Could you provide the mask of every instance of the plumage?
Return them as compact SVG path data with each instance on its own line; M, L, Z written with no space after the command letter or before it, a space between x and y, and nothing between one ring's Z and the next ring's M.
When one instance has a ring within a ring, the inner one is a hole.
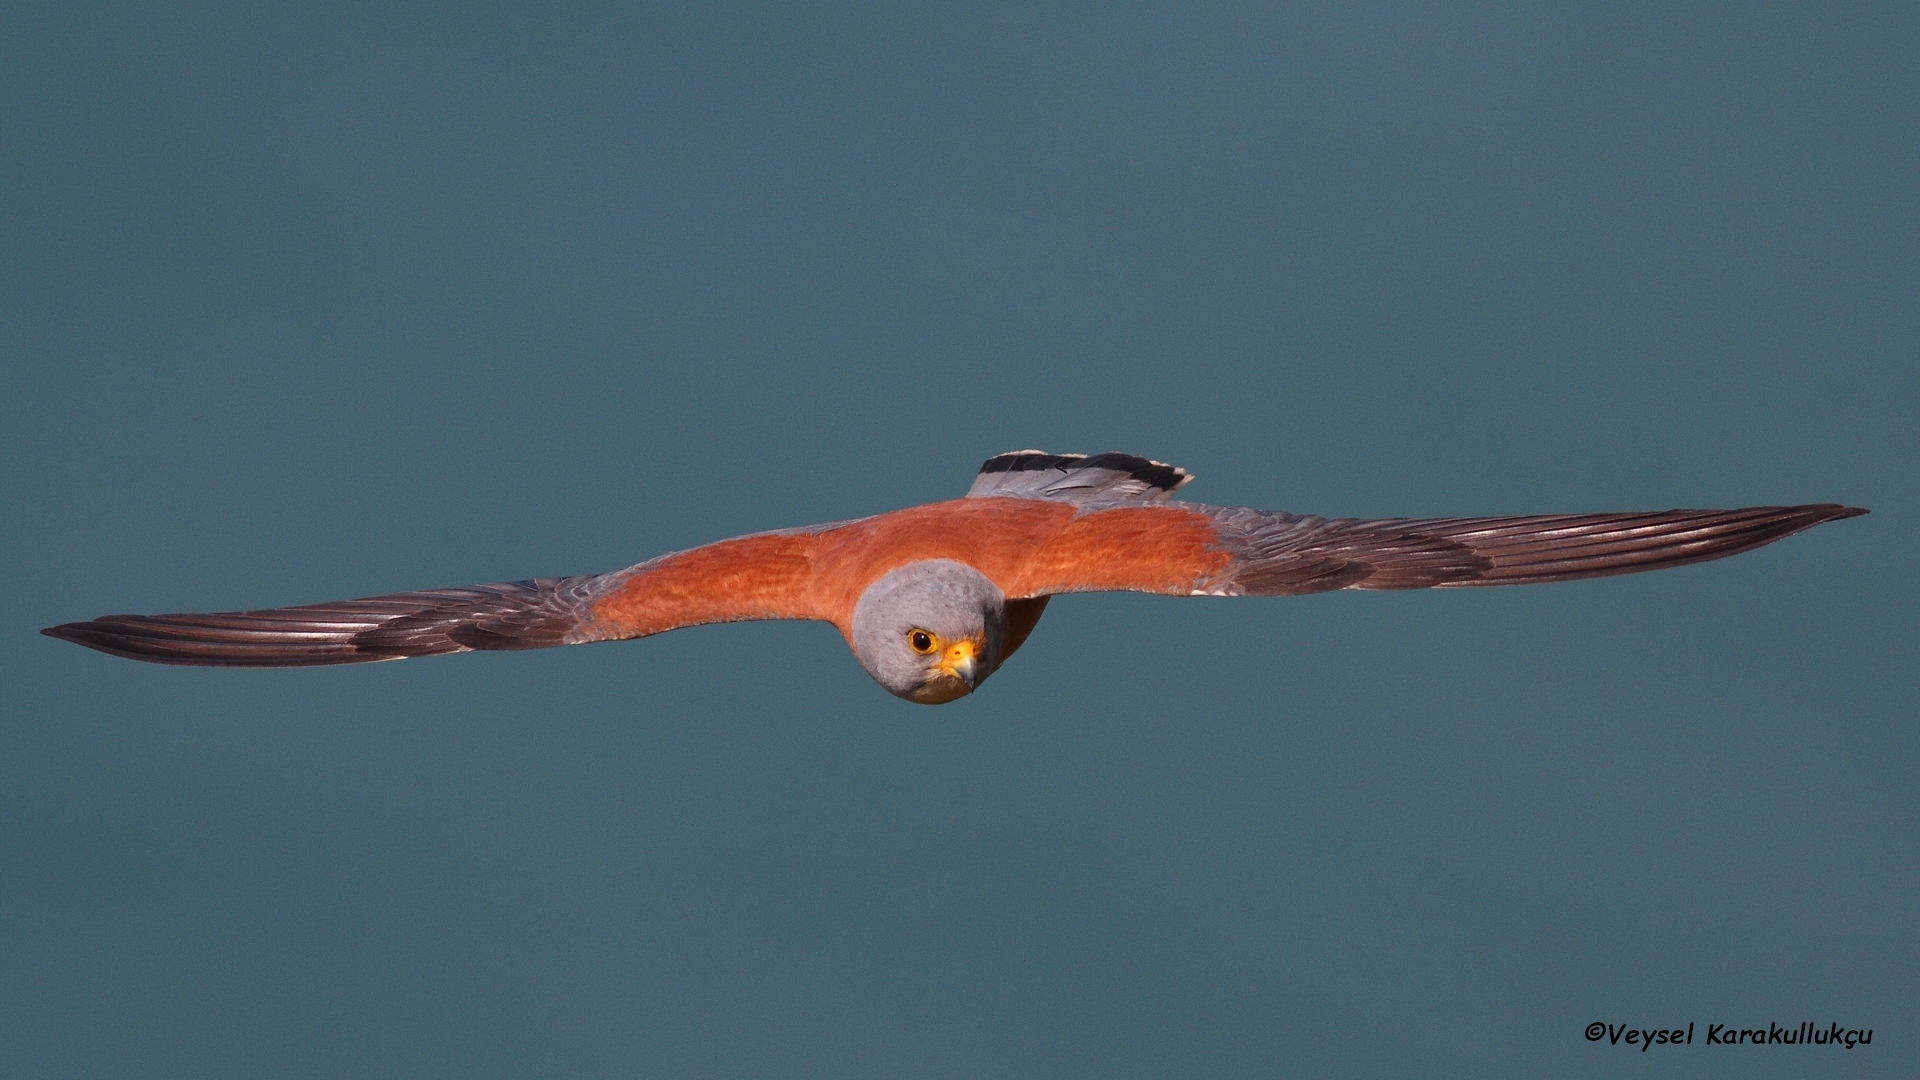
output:
M1192 478L1182 469L1125 454L1061 455L1024 450L987 460L966 497L845 522L723 540L606 574L530 580L247 612L107 616L42 631L104 652L152 662L210 666L317 666L469 651L524 649L640 637L695 624L760 619L818 619L835 624L877 681L912 700L948 700L924 688L903 687L904 672L934 671L941 663L900 655L888 635L925 631L979 649L979 668L946 662L945 687L962 671L968 691L1024 642L1053 594L1118 590L1183 595L1297 595L1341 589L1409 589L1540 583L1636 572L1720 558L1764 545L1822 522L1865 514L1865 510L1833 504L1706 510L1436 519L1342 519L1169 501ZM947 629L894 624L921 619L946 621ZM885 608L876 608L876 583L886 581Z
M1089 457L1085 455L1053 455L1039 450L1025 450L999 455L983 463L966 497L1016 496L1053 499L1084 505L1105 502L1138 501L1161 502L1192 478L1184 469L1126 454L1106 453Z

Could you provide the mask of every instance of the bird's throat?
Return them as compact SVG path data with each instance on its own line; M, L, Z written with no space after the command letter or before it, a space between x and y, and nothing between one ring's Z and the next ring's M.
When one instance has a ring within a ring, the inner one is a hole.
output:
M963 680L949 675L939 674L908 694L908 698L917 703L933 705L950 702L970 693L972 688Z

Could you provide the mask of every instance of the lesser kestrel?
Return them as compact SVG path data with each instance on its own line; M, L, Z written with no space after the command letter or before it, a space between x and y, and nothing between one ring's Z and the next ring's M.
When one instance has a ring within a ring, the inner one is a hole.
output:
M365 662L479 650L513 650L642 637L696 624L759 619L814 619L832 622L879 685L907 700L937 705L970 693L1021 646L1054 594L1114 590L1209 596L1297 595L1341 589L1398 589L1540 583L1639 572L1746 552L1822 522L1867 513L1835 504L1651 512L1431 519L1342 519L1169 501L1191 477L1181 469L1127 454L1061 455L1022 450L986 460L966 496L852 521L736 537L608 573L404 593L348 601L246 612L108 616L42 631L105 652L150 662L216 666L309 666Z

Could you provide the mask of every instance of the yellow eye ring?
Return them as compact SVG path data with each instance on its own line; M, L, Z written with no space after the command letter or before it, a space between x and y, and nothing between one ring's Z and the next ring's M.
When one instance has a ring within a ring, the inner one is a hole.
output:
M937 639L929 632L918 628L909 631L907 636L909 645L915 652L925 655L934 652L938 644Z

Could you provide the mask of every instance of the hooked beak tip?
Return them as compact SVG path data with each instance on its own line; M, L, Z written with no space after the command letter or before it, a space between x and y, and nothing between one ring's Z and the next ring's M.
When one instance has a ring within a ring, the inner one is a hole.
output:
M963 641L955 644L949 651L941 668L942 672L962 682L970 691L977 686L980 668L977 646L972 642Z

